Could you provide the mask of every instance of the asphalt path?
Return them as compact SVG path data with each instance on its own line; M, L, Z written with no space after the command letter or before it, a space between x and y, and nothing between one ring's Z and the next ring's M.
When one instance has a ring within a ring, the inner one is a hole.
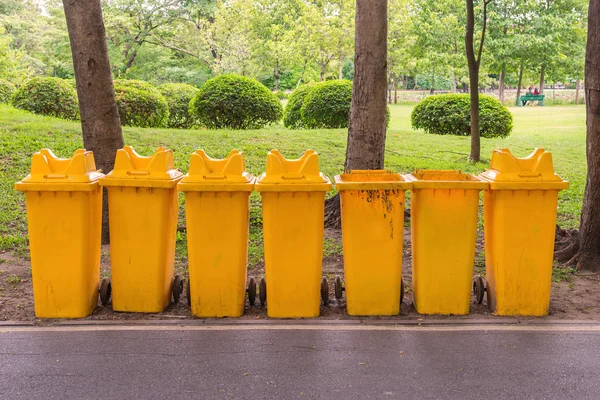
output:
M135 325L93 325L50 327L0 327L0 399L323 399L600 399L600 325L547 324L542 326L478 325L420 326L352 324L274 324Z

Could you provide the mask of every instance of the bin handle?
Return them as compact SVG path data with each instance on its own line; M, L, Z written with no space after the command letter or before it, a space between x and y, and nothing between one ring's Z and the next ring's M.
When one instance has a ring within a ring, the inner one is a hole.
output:
M287 174L282 176L282 179L294 180L295 179L303 179L304 177L304 175L300 173L289 173Z
M540 177L541 175L541 173L537 172L527 171L523 171L518 175L521 177Z
M48 174L44 177L48 179L63 179L67 177L67 175L65 174Z
M149 174L149 172L147 171L140 171L135 170L131 171L127 171L127 174L130 175L137 175L144 176Z
M210 174L212 175L207 175L203 178L208 179L225 179L225 175L223 174Z

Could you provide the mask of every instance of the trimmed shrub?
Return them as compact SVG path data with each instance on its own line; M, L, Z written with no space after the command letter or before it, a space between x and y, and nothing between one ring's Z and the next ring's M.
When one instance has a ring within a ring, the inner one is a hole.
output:
M187 129L198 125L198 120L189 113L189 106L191 101L199 90L195 87L187 84L177 83L166 83L158 87L158 89L165 98L168 104L169 112L169 118L167 123L167 127L172 128L182 128Z
M348 127L350 109L352 96L352 82L345 80L336 80L321 82L313 85L312 89L308 92L301 107L301 115L304 126L310 129L319 128L343 128Z
M65 119L75 120L79 118L79 112L77 96L75 91L71 85L60 78L46 77L36 77L26 83L14 93L12 100L14 107L32 112L38 114L58 117Z
M16 90L15 86L11 83L5 80L0 79L0 104L5 103L5 104L9 104L12 96Z
M283 119L284 126L290 129L299 129L303 127L303 123L301 113L301 108L303 104L304 100L309 92L313 86L312 84L306 84L299 87L293 92L289 96L288 101L285 108Z
M131 80L124 80L116 79L114 83L117 107L122 125L140 127L159 127L166 126L169 114L169 108L166 100L160 92L153 86L143 81Z
M411 114L411 121L413 129L423 129L426 133L446 135L470 136L470 99L469 94L444 94L431 96L426 98L416 105ZM506 137L511 133L513 126L513 120L511 112L495 98L485 95L479 95L480 135L485 138Z
M190 104L190 113L198 118L201 124L212 129L228 128L237 129L256 129L281 120L283 113L283 108L279 99L268 88L252 78L231 74L224 74L208 80L200 89Z

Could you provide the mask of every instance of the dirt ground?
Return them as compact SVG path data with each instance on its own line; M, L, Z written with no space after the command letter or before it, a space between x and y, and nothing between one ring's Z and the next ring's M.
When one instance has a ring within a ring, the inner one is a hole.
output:
M0 253L0 321L26 321L44 324L53 321L36 319L34 314L31 269L29 260L18 257L10 252ZM553 282L549 316L540 319L600 320L600 281L600 274L579 274L565 274L566 278L559 282ZM407 289L401 308L400 320L433 319L460 320L467 319L503 319L489 312L485 300L482 305L476 305L473 298L470 316L423 316L417 313L412 305L411 280L411 261L410 232L405 228L403 267L403 279ZM186 299L184 298L177 304L172 304L162 313L150 314L113 312L110 305L104 307L99 304L94 313L84 320L133 320L146 319L167 320L192 319ZM343 259L341 255L327 256L323 261L323 274L328 277L330 290L330 305L322 307L320 319L353 319L346 314L344 298L339 303L334 297L334 277L338 274L343 276ZM255 306L251 307L247 304L246 313L243 318L250 319L267 318L266 308L260 306L257 298ZM106 245L102 251L102 277L110 275L109 249ZM185 260L176 262L176 271L187 278L187 266ZM258 278L264 275L264 265L257 265L247 273ZM336 230L326 230L326 237L341 242L341 233ZM480 255L476 260L474 274L483 267ZM478 254L484 249L479 241L477 250Z

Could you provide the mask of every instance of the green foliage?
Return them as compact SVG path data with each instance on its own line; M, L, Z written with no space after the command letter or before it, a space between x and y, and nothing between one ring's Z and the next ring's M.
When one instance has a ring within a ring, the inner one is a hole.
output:
M281 91L277 91L273 93L277 96L278 99L283 100L287 99L288 97L288 96L285 92Z
M165 126L168 120L169 114L169 109L167 101L159 91L153 86L146 82L135 80L124 80L118 79L114 81L116 100L120 118L122 125L140 127L158 127Z
M299 129L303 127L303 123L301 114L301 110L304 100L311 89L314 86L310 84L306 84L299 87L293 92L289 95L287 103L285 109L283 119L284 126L291 129Z
M0 103L10 104L10 100L16 89L15 88L13 84L5 80L0 79Z
M280 120L283 114L283 108L279 99L266 87L254 79L234 74L224 74L208 80L200 89L190 104L190 113L198 117L202 125L208 128L257 129Z
M468 94L445 94L427 97L415 106L411 115L412 128L417 129L423 129L426 133L445 135L470 136L470 99ZM490 96L479 95L480 131L481 137L488 138L509 136L513 127L513 121L512 114L497 100Z
M32 112L38 114L53 116L61 118L74 120L79 118L79 112L77 96L75 91L71 85L60 78L43 77L37 77L30 80L15 92L12 100L14 107Z
M169 112L169 118L167 123L167 127L172 128L182 128L187 129L196 126L198 123L197 119L190 114L189 107L191 101L199 90L195 87L190 85L179 83L166 83L158 87L158 89L165 98L168 104Z
M337 80L335 81L326 81L315 84L305 97L300 110L304 126L310 129L321 128L344 128L348 126L348 121L351 103L352 93L352 82L343 80Z

